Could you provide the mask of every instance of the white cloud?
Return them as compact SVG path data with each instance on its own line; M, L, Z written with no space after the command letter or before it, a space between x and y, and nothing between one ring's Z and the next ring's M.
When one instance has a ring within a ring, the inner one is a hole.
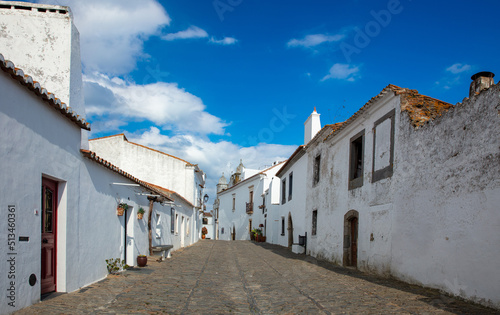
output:
M43 0L39 2L70 6L74 17L74 21L80 33L81 51L82 61L87 72L98 71L115 75L125 74L135 69L137 59L145 56L143 49L144 40L153 35L157 35L162 27L170 24L171 20L168 14L160 3L155 0L144 0L140 1L130 0L88 0L84 1L72 0Z
M471 66L467 64L456 63L446 69L446 71L450 72L453 74L458 74L467 71L471 70Z
M255 146L245 147L226 141L212 142L203 137L199 137L191 135L178 135L170 137L162 134L159 128L152 127L145 132L132 134L127 134L127 138L131 141L168 153L186 160L193 163L198 163L200 167L207 175L207 188L210 195L214 198L216 185L223 171L226 177L235 169L241 158L245 167L259 169L269 166L275 161L282 161L288 158L295 150L296 146L268 144L259 144Z
M174 33L170 33L163 36L162 35L162 39L169 41L177 40L178 39L191 39L204 38L208 37L208 33L204 30L196 26L190 26L188 29Z
M346 80L351 82L356 80L359 76L359 72L360 70L358 66L351 66L348 64L335 63L330 69L329 74L324 77L321 81L324 81L328 79L335 79Z
M238 40L232 37L224 37L223 39L219 40L218 40L213 37L210 38L210 43L212 43L224 45L231 45L236 44L236 43Z
M222 135L227 124L217 117L212 115L205 111L206 107L200 98L178 87L176 83L159 82L145 85L141 85L115 78L111 78L101 74L84 75L84 88L87 113L93 120L106 119L115 119L120 116L125 120L148 120L165 129L173 130L175 132L182 132L204 134L217 134Z
M313 35L308 35L306 36L302 39L291 39L287 44L288 47L303 47L308 48L316 46L322 44L326 42L337 42L341 40L346 36L342 34L331 35L321 34L311 34Z

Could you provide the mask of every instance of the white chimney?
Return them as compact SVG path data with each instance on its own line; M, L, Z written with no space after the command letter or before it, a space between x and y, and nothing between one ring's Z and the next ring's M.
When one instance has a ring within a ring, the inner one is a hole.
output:
M304 136L304 144L306 145L321 129L320 114L316 113L316 108L314 108L314 110L308 118L304 124L305 125Z

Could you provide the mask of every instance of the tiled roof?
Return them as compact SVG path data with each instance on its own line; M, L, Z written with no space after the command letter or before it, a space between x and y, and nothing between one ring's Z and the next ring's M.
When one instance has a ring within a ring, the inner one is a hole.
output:
M112 135L98 138L90 139L88 140L90 141L94 141L108 138L122 136L127 143L134 145L153 151L173 158L181 161L185 163L189 166L197 166L197 164L193 164L180 158L166 153L149 147L143 145L128 141L128 140L124 134L122 133L120 134Z
M178 197L188 204L189 206L194 207L195 207L194 205L182 196L176 192L162 187L160 186L149 183L148 184L157 189L164 192L167 195L171 198L173 198L170 196L174 195ZM174 201L176 197L173 197Z
M407 112L413 127L418 128L428 121L440 116L454 105L423 95L419 94L417 90L412 90L407 88L403 88L390 84L377 95L373 97L362 107L354 114L350 118L343 122L330 125L332 129L329 135L323 140L326 140L351 124L355 119L361 115L377 101L388 93L393 93L401 96L401 112Z
M80 149L81 153L86 157L91 160L119 174L126 178L159 195L165 198L169 201L174 201L170 196L170 195L161 190L155 187L158 187L141 180L122 170L116 166L100 157L94 152L88 150Z
M49 92L30 76L24 74L23 70L16 68L12 62L4 59L4 55L0 54L0 68L14 79L31 91L47 104L51 107L55 109L68 119L73 122L81 128L86 130L90 130L90 124L86 120L82 118L69 107L59 99L55 97L55 95Z

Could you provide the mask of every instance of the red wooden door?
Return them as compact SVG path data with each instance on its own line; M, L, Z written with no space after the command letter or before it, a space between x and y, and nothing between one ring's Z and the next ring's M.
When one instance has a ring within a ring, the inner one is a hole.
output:
M42 179L42 187L41 228L42 233L41 252L41 292L42 294L54 291L56 290L56 227L57 195L57 183L47 179Z
M351 265L357 267L357 248L358 228L358 220L357 218L353 218L350 223L351 223Z

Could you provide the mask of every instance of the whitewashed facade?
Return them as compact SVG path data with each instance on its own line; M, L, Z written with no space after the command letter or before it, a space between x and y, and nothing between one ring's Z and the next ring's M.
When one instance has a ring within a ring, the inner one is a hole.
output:
M0 297L0 313L7 314L38 302L43 292L70 292L104 278L108 274L105 259L122 258L130 265L136 265L136 255L149 253L148 218L151 213L152 231L152 245L173 245L173 250L194 243L199 239L197 224L201 217L193 204L177 193L149 183L130 174L88 150L87 135L90 125L86 122L81 95L81 72L78 33L73 24L69 8L16 2L2 2L0 13L2 24L0 31L2 47L10 57L22 60L23 66L35 72L31 78L0 53L0 172L2 179L0 186L0 261L0 291L5 292ZM7 44L8 39L29 38L29 42L22 45ZM118 216L116 208L119 203L126 203L129 207L123 216ZM45 87L56 87L63 99ZM141 220L136 214L141 207L146 211ZM197 174L198 182L204 180L204 174ZM194 174L197 168L192 166Z
M128 141L124 134L119 134L111 136L89 140L89 148L100 156L123 169L127 172L144 180L174 191L182 196L200 210L203 203L203 196L205 185L206 175L198 166L190 163L182 159L148 147Z
M256 173L255 170L250 170L248 174L256 174L249 177L245 177L246 169L242 173L243 175L242 180L217 193L218 203L218 235L220 240L250 240L250 231L259 228L263 231L263 235L267 237L267 225L268 223L265 193L279 168L285 162L275 162L274 165L262 171Z
M322 130L306 147L309 156L305 221L309 224L308 229L307 253L336 263L386 275L394 276L405 281L439 289L490 306L499 307L500 288L496 285L500 280L493 265L483 263L485 257L497 261L500 257L494 248L500 240L498 225L500 214L498 210L500 187L497 179L500 169L499 137L500 126L498 113L499 95L497 86L454 107L449 104L421 95L417 91L388 86L347 121Z

